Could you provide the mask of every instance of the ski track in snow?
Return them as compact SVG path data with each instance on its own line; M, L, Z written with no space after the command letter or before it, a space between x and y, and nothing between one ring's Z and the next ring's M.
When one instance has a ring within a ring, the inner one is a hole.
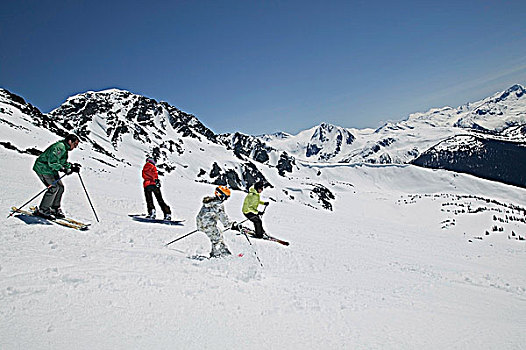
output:
M164 243L193 230L201 198L211 193L213 186L193 182L173 172L164 179L162 191L176 218L186 219L184 226L149 225L132 221L126 214L144 211L139 165L109 174L85 169L82 175L101 221L96 223L78 178L69 175L65 180L64 210L75 218L93 223L89 231L82 232L51 225L29 225L15 217L6 219L9 207L20 204L42 189L31 169L33 157L1 151L2 176L5 181L0 202L6 213L0 220L3 243L0 248L0 347L4 349L27 349L232 348L236 349L359 348L459 348L519 348L525 345L526 309L526 243L507 238L512 228L524 237L526 225L517 223L502 224L506 230L477 240L493 223L490 210L471 216L442 211L451 200L440 196L414 199L414 194L475 194L526 207L526 190L469 177L407 166L389 167L374 166L320 167L327 178L334 178L335 211L317 210L282 197L279 188L264 191L262 198L279 198L269 206L263 220L267 231L292 243L288 248L272 242L252 240L252 246L232 231L225 232L225 241L235 255L229 258L198 261L187 258L193 255L207 255L210 248L205 234L196 233L165 248ZM243 220L240 210L244 194L236 191L226 205L227 214L234 220ZM443 222L455 219L455 224L443 229ZM264 265L259 266L254 250Z

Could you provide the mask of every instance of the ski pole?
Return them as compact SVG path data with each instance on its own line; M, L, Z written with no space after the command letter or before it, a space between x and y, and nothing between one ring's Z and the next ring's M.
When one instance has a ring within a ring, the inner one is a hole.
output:
M266 205L265 205L263 210L260 214L260 216L263 216L267 208L268 204Z
M166 244L164 245L167 246L186 237L200 230L197 229L195 230L190 232L182 236L177 238ZM222 232L225 232L231 229L231 227L227 228ZM240 224L248 220L249 219L246 219L242 221L237 224Z
M263 266L263 265L257 254L257 253L250 240L248 237L248 236L244 229L241 230L241 231L246 238L253 250L255 255L261 266L262 268Z
M68 174L64 174L59 178L57 179L44 189L32 198L22 205L23 206L18 207L18 209L21 209L29 203L36 198L41 194L47 190L52 187L65 176ZM11 217L16 212L11 212L9 216L7 218Z
M80 173L81 172L78 172L79 178L83 187L87 197L90 205L94 213L95 217L97 221L98 223L99 221L99 220L96 213L90 198L83 181L81 176Z
M178 238L177 238L166 244L165 243L165 247L171 244L188 236L200 230L197 229L184 235Z

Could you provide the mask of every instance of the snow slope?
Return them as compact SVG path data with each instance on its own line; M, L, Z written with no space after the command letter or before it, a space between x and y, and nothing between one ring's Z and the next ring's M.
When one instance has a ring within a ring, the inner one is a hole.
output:
M475 195L496 200L495 209L502 209L511 203L520 208L526 207L526 190L462 175L407 166L328 165L319 163L304 167L305 179L313 174L326 179L336 198L332 213L288 200L279 187L263 191L263 198L274 198L263 220L268 231L291 242L290 247L255 240L250 247L244 238L226 231L226 242L232 251L245 256L198 262L187 257L209 252L207 236L198 232L166 248L163 244L194 229L194 218L199 209L202 196L212 193L214 186L195 182L174 171L163 179L163 192L176 217L188 219L181 228L132 222L126 214L144 211L140 180L140 164L103 171L84 169L82 175L101 221L96 223L77 177L66 177L65 211L93 224L88 232L79 232L52 225L29 225L17 218L0 218L3 229L0 250L0 337L1 349L23 349L236 348L308 348L415 348L519 348L524 344L526 277L522 268L526 262L526 247L517 237L526 235L526 225L519 222L502 223L503 231L485 235L498 212L489 210L471 214L456 214L442 210L458 195ZM30 170L34 157L2 149L0 174L4 180L0 205L5 210L14 204L20 204L42 188ZM240 222L243 193L236 190L226 204L227 214ZM301 186L289 178L288 191L301 194ZM459 198L480 206L483 200ZM81 160L81 152L73 151L72 160ZM254 257L254 250L263 263L262 268ZM514 215L525 214L513 206ZM513 230L518 236L508 239Z
M446 348L517 349L525 344L526 278L523 267L526 262L526 190L457 173L405 165L376 165L296 161L293 172L280 175L275 167L257 163L258 169L273 186L265 189L261 197L271 202L263 219L267 231L292 243L288 248L271 242L252 240L252 245L231 231L225 232L225 241L235 254L232 258L197 261L188 257L207 254L211 247L204 233L196 233L165 248L164 244L195 229L194 221L203 196L212 194L215 186L204 182L211 175L196 175L216 163L223 169L238 169L244 161L212 138L206 130L192 133L182 122L168 125L170 105L158 108L154 100L142 100L121 91L106 91L101 95L124 94L129 100L126 120L108 104L108 117L131 129L138 114L129 112L153 105L153 118L139 134L139 140L124 132L115 137L115 125L93 115L85 130L108 152L96 152L95 142L84 142L70 154L70 161L83 164L81 174L101 222L96 222L77 175L66 177L63 209L75 218L93 224L88 232L75 231L55 225L28 224L19 216L7 218L10 206L22 204L43 188L31 168L36 157L26 150L43 149L59 137L39 123L44 116L27 114L30 107L7 100L0 101L0 175L3 180L0 203L5 215L0 218L2 244L0 248L0 349L137 349L152 348L200 349L337 348L442 349ZM126 214L145 212L140 173L145 155L165 140L145 131L167 135L181 147L179 152L164 148L163 162L174 167L162 177L162 191L176 218L186 219L183 227L133 222ZM244 220L240 210L245 193L235 190L225 207L232 220ZM75 97L65 107L84 108L82 96Z

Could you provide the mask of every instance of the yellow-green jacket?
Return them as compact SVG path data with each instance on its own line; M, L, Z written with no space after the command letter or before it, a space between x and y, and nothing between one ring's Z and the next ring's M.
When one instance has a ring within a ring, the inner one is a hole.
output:
M249 190L249 192L245 198L244 201L242 209L243 214L251 213L258 214L258 205L266 203L260 200L260 195L254 187L253 185Z

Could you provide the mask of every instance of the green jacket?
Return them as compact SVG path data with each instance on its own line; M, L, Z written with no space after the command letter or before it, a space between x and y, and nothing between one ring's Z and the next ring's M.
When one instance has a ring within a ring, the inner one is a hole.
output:
M68 154L71 149L69 145L64 139L55 143L50 146L36 159L33 169L37 174L42 175L57 175L59 170L68 169L71 167L71 164L67 162Z
M260 200L260 195L254 187L252 186L249 190L249 192L245 198L244 201L242 209L243 214L251 213L258 214L258 205L266 203Z

